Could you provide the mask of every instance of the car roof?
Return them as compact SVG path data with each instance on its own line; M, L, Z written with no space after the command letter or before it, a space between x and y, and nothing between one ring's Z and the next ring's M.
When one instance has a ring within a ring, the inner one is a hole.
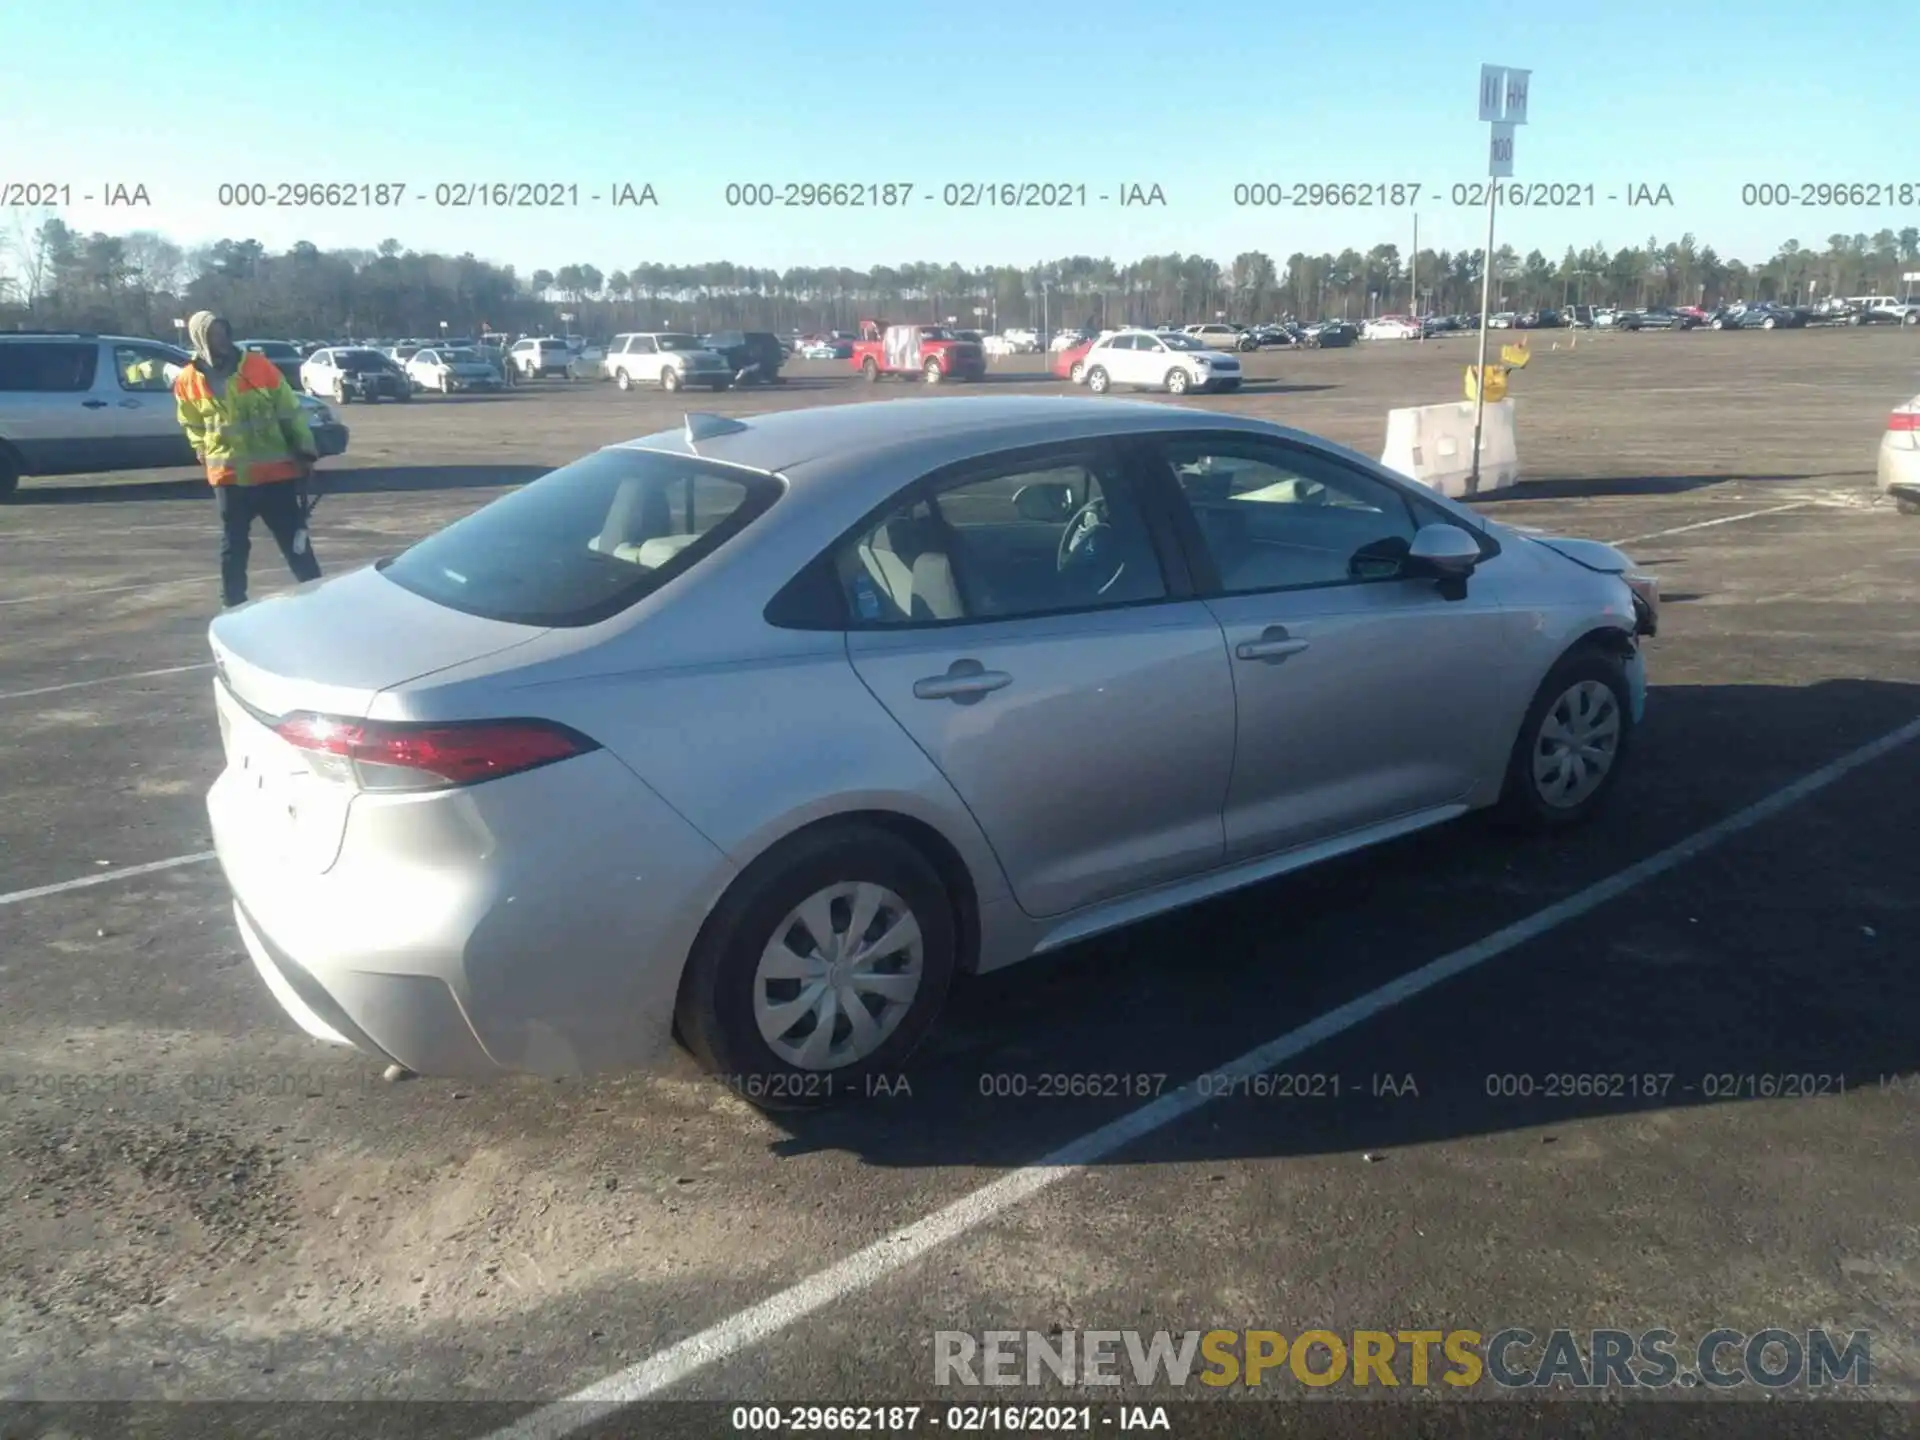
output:
M946 399L890 400L782 411L735 419L740 428L688 444L684 428L658 432L613 447L672 451L768 472L784 472L830 457L855 463L870 455L916 446L943 453L940 463L1031 445L1111 434L1173 429L1241 429L1326 444L1315 437L1247 417L1149 402L1038 396L971 396Z

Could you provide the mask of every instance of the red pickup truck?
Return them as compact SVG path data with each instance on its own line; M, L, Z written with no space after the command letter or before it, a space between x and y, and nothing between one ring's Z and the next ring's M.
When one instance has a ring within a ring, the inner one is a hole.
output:
M871 384L886 375L919 378L932 385L948 379L979 380L987 373L986 358L981 344L957 338L946 326L927 324L892 324L869 320L860 322L860 338L854 345L849 364Z

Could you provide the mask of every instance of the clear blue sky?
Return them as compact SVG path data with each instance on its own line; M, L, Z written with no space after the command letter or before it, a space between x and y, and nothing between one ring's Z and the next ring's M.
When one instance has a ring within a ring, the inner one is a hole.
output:
M1751 209L1740 203L1743 182L1920 182L1915 67L1878 58L1914 53L1914 0L1636 0L1303 4L1250 0L1203 8L1133 0L854 4L830 0L708 0L704 3L351 0L193 12L131 0L0 0L0 52L7 69L0 180L71 182L69 222L84 230L157 228L190 245L221 237L370 247L389 235L416 249L466 250L528 270L582 260L610 271L642 261L865 265L917 259L1025 264L1066 254L1273 253L1411 242L1414 210L1237 209L1237 181L1418 183L1421 246L1477 247L1485 212L1451 204L1450 186L1484 178L1487 140L1475 101L1482 61L1532 68L1530 122L1518 135L1515 180L1595 187L1595 208L1503 212L1499 239L1521 250L1673 238L1687 229L1725 255L1764 259L1783 241L1920 224L1920 209ZM409 199L394 211L230 211L215 203L222 181L405 181ZM729 181L910 182L918 194L907 208L869 212L729 209ZM559 211L438 210L434 185L492 179L578 183L583 204ZM1000 179L1086 184L1093 203L1065 211L944 208L942 185ZM147 186L151 210L106 209L77 202L112 181ZM617 209L585 199L622 181L655 186L658 208ZM1164 189L1166 208L1124 209L1096 198L1131 183ZM1628 187L1669 187L1671 207L1628 208Z

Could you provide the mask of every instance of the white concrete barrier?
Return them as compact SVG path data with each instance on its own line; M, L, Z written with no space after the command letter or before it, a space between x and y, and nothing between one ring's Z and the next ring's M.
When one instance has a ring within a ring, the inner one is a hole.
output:
M1452 498L1465 498L1514 486L1520 478L1511 398L1484 405L1479 482L1471 487L1474 404L1460 403L1390 410L1382 465Z

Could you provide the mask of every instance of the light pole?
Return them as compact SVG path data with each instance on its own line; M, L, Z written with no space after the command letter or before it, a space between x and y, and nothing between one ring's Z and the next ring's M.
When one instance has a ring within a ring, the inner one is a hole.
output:
M1482 64L1479 93L1479 118L1490 125L1487 203L1487 238L1483 261L1482 302L1476 373L1472 462L1467 488L1470 495L1479 489L1487 370L1486 360L1495 258L1495 219L1500 180L1512 177L1515 127L1526 123L1530 71Z

